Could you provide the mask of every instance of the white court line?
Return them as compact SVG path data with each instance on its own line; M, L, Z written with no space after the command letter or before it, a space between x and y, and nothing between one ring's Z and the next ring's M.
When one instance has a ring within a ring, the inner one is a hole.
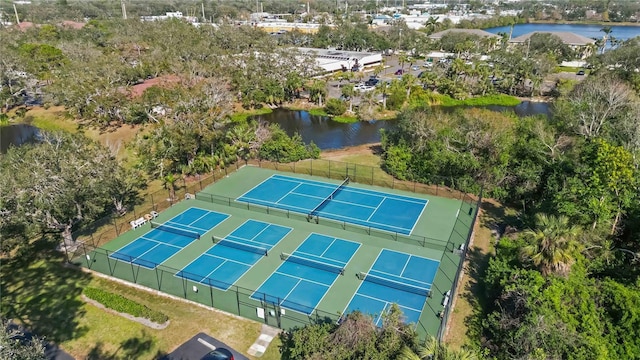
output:
M385 196L375 208L374 210L369 216L366 221L367 222L369 222L371 218L378 210L384 201L385 201L386 197Z
M330 244L328 245L319 257L324 259L328 259L334 261L336 261L333 259L325 258L324 255L329 249L338 239L334 237ZM341 263L343 262L339 261L337 261ZM312 255L314 254L310 254L308 255Z
M403 267L399 276L400 278L404 278L402 274L403 274L411 258L411 255L410 254L406 254L410 256L408 256L406 261Z
M277 274L291 278L295 279L299 279L300 281L304 281L315 284L323 286L328 288L331 286L326 284L311 280L305 279L301 277L291 274L281 272L277 270L272 274Z
M260 199L252 198L248 197L244 197L244 199L248 200L252 200L254 201L236 200L236 202L246 203L250 203L256 205L267 207L289 210L293 209L297 209L302 213L306 213L310 211L312 209L303 208L291 205L277 204ZM275 205L280 205L278 206L273 206ZM265 204L269 204L270 205L265 205ZM292 210L295 211L297 210Z
M371 270L366 274L368 274L382 278L394 282L398 282L406 285L420 288L420 286L415 285L401 282L396 280L390 279L383 276L376 275L375 273L371 273L372 271L378 273L400 278L403 279L409 280L414 282L426 285L428 285L430 291L432 284L432 283L425 282L418 280L406 277L404 277L396 275L386 272L373 269L369 269Z
M415 255L413 255L399 251L383 248L382 251L384 251L396 253L405 255L409 255L409 256L427 260L432 261L438 264L439 267L440 261L438 260L432 259L427 257ZM378 271L379 270L373 269L374 271ZM394 274L389 274L392 275Z
M276 174L272 176L287 181L296 182L300 182L308 184L312 184L321 187L331 188L335 188L334 184L330 182L317 181L313 180L306 179L293 177L277 174Z
M428 200L424 199L415 197L411 197L402 195L398 195L391 193L360 188L356 187L351 187L345 190L350 191L357 193L373 196L384 197L388 197L397 200L402 200L407 202L411 202L422 203Z
M357 294L360 296L374 300L386 303L387 304L389 304L389 302L385 300L371 296L363 294ZM418 311L421 312L421 310L398 304L398 305L410 310L414 311ZM426 296L425 298L425 303L426 301ZM401 289L400 291L402 291Z
M303 279L302 278L298 278L298 281L285 296L286 297L283 297L279 303L280 306L285 300L286 302L287 297L294 291Z
M415 221L413 226L410 231L410 234L412 234L420 219L421 219L424 212L429 202L428 199L424 204L424 205L419 215Z
M262 185L264 183L273 178L277 174L273 174L256 185L241 195L237 198L235 200L245 197L245 195Z
M356 291L352 296L342 313L343 314L345 313L348 308L349 304L352 302L354 297L358 294L360 289L364 282L364 280L362 280L359 285ZM370 265L368 271L367 269L367 274L377 262L380 256L385 249L384 248L380 250L380 251L373 263ZM359 272L355 273L358 274Z
M279 202L289 195L293 193L294 193L295 189L296 189L302 184L298 183L295 187L288 192L277 200L276 202L275 200L275 204L279 204Z

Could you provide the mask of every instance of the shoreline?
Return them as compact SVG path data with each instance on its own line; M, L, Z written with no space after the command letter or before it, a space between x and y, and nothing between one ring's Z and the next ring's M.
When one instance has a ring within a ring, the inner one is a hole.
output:
M561 21L553 20L528 20L525 24L546 24L555 25L553 24L562 25L588 25L611 26L621 26L636 27L640 27L640 22L617 22L595 21L573 21L565 20Z

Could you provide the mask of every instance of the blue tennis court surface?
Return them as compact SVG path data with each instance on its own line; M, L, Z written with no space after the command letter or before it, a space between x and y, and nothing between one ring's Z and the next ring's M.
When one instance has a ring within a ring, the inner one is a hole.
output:
M382 316L393 303L397 303L404 313L406 323L417 323L431 288L432 283L439 265L438 261L387 249L383 249L368 273L360 276L363 281L344 312L348 313L357 310L375 316L374 320L377 326L382 325Z
M178 233L155 228L111 254L110 257L119 260L133 263L144 267L153 269L160 264L197 239L197 235L201 235L207 232L222 222L229 217L229 215L197 208L189 208L171 219L164 224L166 229L172 229ZM195 236L188 235L192 232Z
M175 275L194 281L205 283L222 290L227 290L270 250L274 246L290 232L291 228L254 220L248 220L193 261Z
M237 199L239 201L248 202L307 214L313 211L322 217L348 222L359 225L407 235L412 232L419 218L428 202L427 200L350 187L345 187L335 192L337 188L335 184L289 177L276 174L270 177ZM332 195L331 201L324 201Z
M312 314L314 310L360 246L358 243L318 234L311 234L296 250L293 254L285 257L285 261L279 267L254 293L251 297L257 300L264 300L308 315Z

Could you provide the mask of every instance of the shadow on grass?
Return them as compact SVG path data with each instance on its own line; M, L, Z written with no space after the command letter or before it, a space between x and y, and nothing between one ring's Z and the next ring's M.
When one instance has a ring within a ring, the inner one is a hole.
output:
M490 301L487 297L486 285L484 279L490 260L493 255L492 247L497 236L503 234L508 227L517 227L521 226L521 222L516 211L505 207L491 200L484 200L482 204L482 212L479 218L480 224L484 227L491 230L489 243L471 247L467 253L467 261L465 272L468 276L468 280L463 295L470 305L473 311L464 321L467 327L469 335L474 338L479 338L481 330L481 323L487 310L491 307Z
M2 259L0 266L2 295L0 302L1 315L22 323L32 331L39 336L45 337L47 341L60 342L79 337L86 333L86 328L80 325L77 320L83 313L83 303L79 298L83 288L88 282L90 278L88 274L64 266L65 262L63 253L52 250L57 242L45 237L36 241L29 247L25 247L13 257Z
M143 330L140 335L141 336L128 339L120 343L118 348L112 353L110 353L104 349L102 343L96 343L94 346L89 352L87 356L87 360L109 360L132 359L138 358L154 345L154 339L150 334ZM166 353L159 351L151 357L155 359L161 358L167 355Z

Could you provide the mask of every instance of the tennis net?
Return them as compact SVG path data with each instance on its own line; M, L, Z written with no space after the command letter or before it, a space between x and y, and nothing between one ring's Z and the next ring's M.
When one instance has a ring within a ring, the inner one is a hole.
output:
M347 177L341 184L332 191L328 197L327 197L318 205L309 212L308 217L310 219L315 215L316 215L317 211L328 202L333 199L334 195L341 190L347 185L348 185L350 181L349 177Z
M360 272L357 277L362 280L371 282L404 291L409 292L420 295L429 296L430 290L429 288L424 288L404 283L389 279L366 273Z
M212 237L213 243L241 250L258 254L268 256L268 250L267 248L251 245L236 241L224 238L223 239L219 239Z
M344 275L344 268L305 258L290 254L286 253L281 253L281 259L285 261L289 261L300 264L338 274Z
M196 239L199 239L201 235L197 232L183 229L171 226L164 224L158 223L151 221L150 223L152 228L184 236Z

